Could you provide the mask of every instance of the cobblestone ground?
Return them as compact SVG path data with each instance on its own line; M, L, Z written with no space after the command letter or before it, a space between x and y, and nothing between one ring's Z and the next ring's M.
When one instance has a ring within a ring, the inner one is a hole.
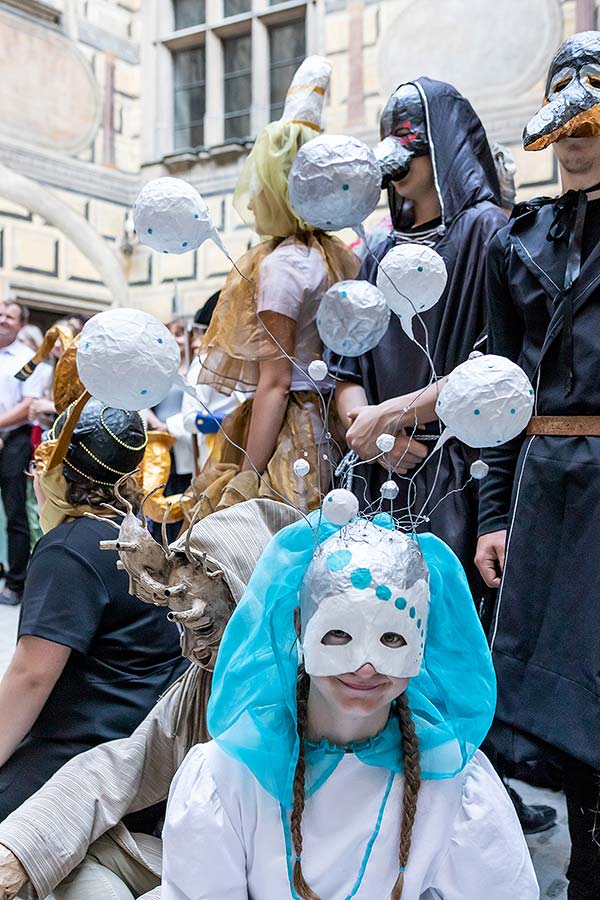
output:
M547 791L541 791L516 781L514 785L527 802L545 803L559 808L559 824L541 835L531 836L528 840L529 845L540 884L542 900L566 900L566 881L564 875L568 861L569 843L566 822L566 810L562 795ZM4 672L13 652L18 620L18 609L0 606L0 677Z

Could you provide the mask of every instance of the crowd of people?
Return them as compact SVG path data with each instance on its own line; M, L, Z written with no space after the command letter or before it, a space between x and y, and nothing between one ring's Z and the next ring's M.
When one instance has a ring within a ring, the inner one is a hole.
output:
M142 414L112 408L79 391L75 368L66 393L52 395L52 369L33 354L26 310L14 302L0 305L0 492L7 518L8 566L1 602L22 605L16 651L0 686L0 900L22 896L63 900L284 900L514 900L536 900L540 892L523 834L553 827L557 812L549 806L527 806L506 781L511 775L565 791L571 842L568 900L596 900L600 894L600 772L595 478L600 430L594 375L598 340L594 324L600 277L596 221L600 214L600 32L585 32L566 40L551 62L542 107L525 128L525 149L554 148L561 177L562 195L513 204L504 155L491 149L476 111L452 85L424 77L398 87L382 110L380 159L391 219L390 232L360 260L347 245L301 218L291 205L286 181L300 149L321 130L331 66L319 56L305 60L292 82L282 117L261 132L240 174L233 205L262 240L238 261L219 293L197 315L198 345L182 319L169 324L197 398L175 385L158 405ZM421 341L413 340L394 314L382 340L365 354L343 358L323 347L317 321L322 296L339 280L376 281L382 259L399 243L435 249L448 275L442 298L414 322ZM455 439L446 442L435 466L426 464L440 440L438 401L447 376L471 356L493 353L520 365L534 387L534 412L525 433L480 452ZM31 473L42 534L30 558L31 538L26 471ZM161 439L168 480L153 485L147 458ZM418 499L427 516L401 518ZM75 342L81 322L59 323ZM68 342L57 340L51 353L68 357ZM471 477L477 460L485 478Z

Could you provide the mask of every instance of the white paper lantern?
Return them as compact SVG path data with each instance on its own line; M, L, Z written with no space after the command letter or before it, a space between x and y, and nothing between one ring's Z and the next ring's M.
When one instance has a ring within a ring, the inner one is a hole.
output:
M532 414L534 400L534 391L526 374L519 366L504 357L493 355L483 355L458 366L449 376L439 395L436 407L437 415L446 426L449 433L473 448L493 447L504 443L519 435L526 427Z
M470 469L470 474L473 478L477 480L481 480L487 476L489 472L489 465L482 460L476 460L471 464Z
M125 308L118 308L105 311L92 317L82 330L77 351L77 368L82 383L92 396L109 406L129 410L137 410L154 406L165 397L177 376L180 363L180 350L172 334L158 319L140 310Z
M181 179L170 177L162 177L153 180L146 184L139 193L133 208L134 227L140 242L161 253L182 254L196 249L209 238L215 240L219 247L224 250L220 236L212 222L208 208L204 200L194 187Z
M341 135L321 135L303 145L299 151L291 169L288 182L290 203L294 211L313 227L329 231L358 227L378 205L381 194L381 169L372 151L367 145L355 138Z
M308 474L310 470L310 464L306 459L300 458L294 461L293 468L294 472L297 477L303 478Z
M327 494L324 498L322 508L325 519L333 524L342 526L347 524L358 515L359 505L357 497L352 493L345 489L334 489Z
M380 262L377 277L377 285L383 294L390 309L399 317L401 326L410 339L414 340L412 320L415 315L420 314L433 307L443 294L447 281L447 271L442 257L433 249L423 245L406 243L398 245L390 249Z
M382 498L388 500L395 500L399 493L399 487L396 482L392 480L388 480L381 485L380 492Z
M322 360L313 360L308 367L308 374L314 381L319 382L324 380L328 374L328 368L326 363Z
M317 327L323 343L334 352L342 356L358 356L377 346L389 327L390 311L381 292L373 285L366 281L343 281L335 284L322 296L317 315Z
M393 448L395 443L395 437L388 433L382 433L377 437L376 441L376 445L378 449L384 453L390 452Z

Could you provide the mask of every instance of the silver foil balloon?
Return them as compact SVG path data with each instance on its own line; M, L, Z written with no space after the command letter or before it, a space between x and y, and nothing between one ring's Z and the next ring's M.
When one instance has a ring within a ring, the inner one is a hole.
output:
M199 193L193 186L179 178L161 177L148 182L139 193L133 208L134 225L139 241L160 253L181 254L195 250L210 237L226 253L220 237L211 219L207 205Z
M341 135L323 135L309 141L301 147L291 169L288 182L290 203L294 211L313 227L325 230L335 230L358 227L377 207L381 194L381 169L374 154L367 145L355 138Z
M440 393L436 406L437 415L446 427L446 436L454 435L466 444L474 448L482 448L500 445L519 435L526 427L531 417L534 403L534 390L525 372L517 365L505 357L488 354L466 361L452 371Z
M129 410L138 410L153 407L165 397L177 377L180 364L180 351L175 339L165 325L149 314L138 309L114 308L95 315L85 325L81 333L76 359L78 372L82 383L92 396L111 407Z
M377 286L382 292L390 309L399 317L401 326L409 338L413 340L413 331L412 320L414 316L420 314L433 307L443 294L447 281L447 271L442 257L432 248L419 244L405 243L392 247L381 261L377 275Z
M375 347L385 334L389 325L390 311L381 292L378 288L366 281L343 281L335 284L323 295L317 315L317 327L323 343L334 352L343 356L358 356Z

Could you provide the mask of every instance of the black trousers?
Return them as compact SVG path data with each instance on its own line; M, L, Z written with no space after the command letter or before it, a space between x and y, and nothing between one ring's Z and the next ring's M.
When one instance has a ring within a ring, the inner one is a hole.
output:
M30 535L26 507L26 486L27 478L25 471L31 458L31 427L26 425L7 433L4 438L4 445L0 452L0 493L7 521L8 555L9 570L6 575L6 587L21 593L23 589L30 552Z
M569 881L568 900L598 900L600 896L600 772L573 758L567 757L564 759L563 776L563 784L567 802L569 830L572 844L570 861L566 876Z

